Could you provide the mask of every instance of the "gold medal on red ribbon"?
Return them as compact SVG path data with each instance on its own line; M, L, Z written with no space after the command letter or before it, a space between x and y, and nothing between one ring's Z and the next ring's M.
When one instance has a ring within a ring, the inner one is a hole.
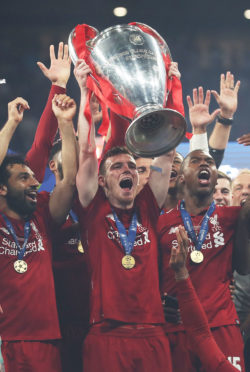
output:
M204 258L204 256L202 252L197 250L195 250L191 252L190 257L192 262L198 264L202 262L203 262Z
M122 262L122 266L126 269L132 269L135 265L135 260L133 256L129 255L125 255L124 257L123 255Z
M84 253L84 249L80 240L79 239L78 246L78 250L80 253Z
M28 267L27 263L23 260L16 260L14 263L14 268L16 272L22 274L26 272Z

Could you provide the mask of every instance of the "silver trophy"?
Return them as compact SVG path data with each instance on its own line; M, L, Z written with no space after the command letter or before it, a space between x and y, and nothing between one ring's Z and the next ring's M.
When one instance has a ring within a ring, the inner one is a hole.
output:
M95 37L86 43L86 47L91 51L90 55L91 61L95 67L97 74L109 82L114 89L115 101L123 105L123 98L130 102L134 108L133 115L131 123L126 131L125 142L130 151L136 155L142 157L156 157L173 149L181 142L186 130L186 123L184 117L178 112L174 110L164 108L167 99L166 74L166 70L162 53L170 53L166 43L156 31L145 25L142 25L152 31L151 34L144 32L138 26L130 25L119 25L108 28L100 33L95 29L91 28L97 33ZM75 50L73 41L74 35L74 29L69 36L69 53L74 64L78 58Z

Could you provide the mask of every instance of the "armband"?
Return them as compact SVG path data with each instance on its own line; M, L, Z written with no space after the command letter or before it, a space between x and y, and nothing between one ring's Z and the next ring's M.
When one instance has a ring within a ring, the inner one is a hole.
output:
M162 173L162 168L152 165L150 167L151 170L156 171L160 173Z

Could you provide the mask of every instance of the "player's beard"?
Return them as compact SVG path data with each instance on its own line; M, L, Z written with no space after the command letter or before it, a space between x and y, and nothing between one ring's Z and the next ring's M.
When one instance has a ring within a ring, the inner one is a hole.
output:
M177 190L177 185L176 185L172 187L169 187L168 192L169 195L173 197L176 197L178 189Z
M22 217L26 218L32 215L36 208L36 202L34 201L33 203L30 201L26 199L24 190L19 190L8 186L8 192L6 196L6 201L9 208L18 214Z

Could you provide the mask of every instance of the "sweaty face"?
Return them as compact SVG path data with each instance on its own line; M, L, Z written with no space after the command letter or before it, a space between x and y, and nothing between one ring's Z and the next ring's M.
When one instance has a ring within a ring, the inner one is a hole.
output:
M8 180L7 187L6 199L8 207L23 217L30 216L34 211L36 207L37 201L37 189L39 185L38 181L35 178L33 173L30 168L25 165L19 164L14 164L9 170L11 175Z
M229 180L225 178L218 178L217 180L217 184L216 184L214 193L213 197L216 204L216 205L221 206L230 206L231 204L231 188Z
M138 173L136 167L136 163L134 159L131 155L127 154L121 154L110 157L106 160L105 167L106 171L104 176L99 176L99 181L100 185L104 188L106 195L112 205L119 208L128 208L132 207L136 193L138 182Z
M184 187L189 193L193 195L208 196L213 193L217 178L217 170L214 159L207 153L200 150L197 150L190 153L189 155L185 160L183 172L184 178Z
M139 175L139 183L137 188L137 192L138 194L145 185L148 182L150 174L150 167L152 163L153 160L150 158L137 158L136 161L137 170Z
M232 195L232 205L235 206L239 206L243 204L246 199L250 194L250 174L244 173L238 176L233 182Z

